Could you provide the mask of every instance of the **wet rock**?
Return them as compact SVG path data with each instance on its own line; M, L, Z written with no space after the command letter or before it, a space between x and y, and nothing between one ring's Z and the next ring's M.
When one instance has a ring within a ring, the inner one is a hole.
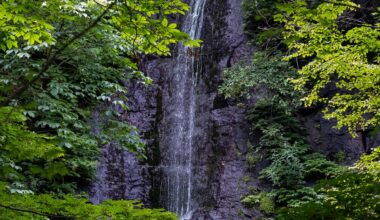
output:
M237 107L236 103L224 99L218 92L218 87L222 82L222 74L224 69L233 65L240 60L249 60L253 50L247 43L247 39L243 30L243 20L240 6L242 0L207 0L205 11L202 35L203 44L201 53L197 58L197 68L200 69L195 94L196 105L195 112L193 142L192 193L195 208L192 220L224 220L255 219L262 215L256 210L248 209L240 203L241 197L247 194L250 186L261 187L257 177L260 170L266 165L265 161L253 170L247 169L245 161L248 141L254 142L258 137L250 133L244 109ZM129 111L123 114L121 120L129 122L139 128L147 146L148 160L138 161L133 154L122 151L114 146L109 146L103 149L98 171L98 180L94 185L92 195L92 202L98 202L108 198L121 199L139 199L149 206L161 208L164 204L160 199L162 174L160 165L165 155L169 154L165 139L177 134L176 129L165 129L166 124L171 120L171 114L174 110L176 103L176 94L173 89L176 85L172 72L176 60L174 56L160 59L152 58L147 58L142 67L143 71L154 80L154 85L147 87L135 81L127 81L126 85L129 90ZM373 139L366 134L356 139L352 139L345 131L337 131L332 128L333 123L323 119L320 113L313 112L303 117L309 142L314 150L324 153L333 160L337 152L344 151L347 156L345 163L351 164L372 146L379 145L379 139ZM257 91L257 97L247 100L245 104L251 106L266 91ZM171 21L181 21L181 17L172 17Z
M221 82L223 69L232 65L242 58L250 58L251 49L246 45L246 38L243 32L242 20L240 8L240 0L209 0L206 4L202 38L204 42L201 55L196 59L200 69L196 91L196 117L194 121L196 129L194 134L193 166L192 170L193 176L192 184L194 188L192 192L197 208L192 219L243 219L251 217L250 211L245 209L240 202L241 196L247 192L241 181L247 174L244 164L248 132L243 110L233 107L214 105L218 86ZM171 71L174 66L175 58L149 60L144 63L143 69L154 81L154 85L147 88L137 82L131 81L126 82L130 95L129 101L130 111L124 114L121 119L129 122L138 127L147 144L149 160L143 162L139 161L131 154L123 152L112 146L103 149L102 156L98 170L98 181L93 188L93 201L98 202L107 198L116 198L139 199L153 206L159 207L163 204L156 197L160 195L159 184L160 174L158 165L163 157L168 154L163 136L175 135L176 131L163 131L168 116L173 110L175 94L171 92L175 86ZM219 96L219 100L224 103L223 99Z
M339 130L333 127L336 125L335 121L329 121L323 118L323 115L319 112L315 112L303 117L304 123L306 130L308 143L309 143L314 151L322 153L326 155L328 159L333 160L337 160L337 154L343 154L344 158L343 164L352 165L359 159L362 154L371 152L371 148L378 146L379 141L379 137L372 137L368 134L359 132L357 138L352 138L347 129L343 128Z
M147 171L146 167L140 166L134 154L126 151L122 151L120 148L113 144L102 148L102 153L97 170L97 180L92 187L90 194L92 202L96 204L108 199L118 199L133 200L137 199L144 202L149 202L149 188L150 184L146 180Z

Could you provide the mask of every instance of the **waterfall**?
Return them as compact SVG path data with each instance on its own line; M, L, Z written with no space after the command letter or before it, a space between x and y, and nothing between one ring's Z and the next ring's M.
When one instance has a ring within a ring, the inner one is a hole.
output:
M171 95L167 103L170 103L166 108L163 121L164 127L162 130L160 143L161 147L161 163L160 167L162 174L160 185L160 203L168 210L176 213L182 219L187 219L191 218L191 213L197 206L196 201L193 197L192 177L193 167L193 154L194 136L197 128L195 124L196 103L197 99L197 89L196 89L200 68L197 64L197 57L193 55L189 55L190 48L183 46L179 46L178 50L178 54L174 65L170 91ZM192 39L198 39L200 38L203 21L203 13L206 0L190 0L190 10L185 17L182 27L182 31L188 33Z

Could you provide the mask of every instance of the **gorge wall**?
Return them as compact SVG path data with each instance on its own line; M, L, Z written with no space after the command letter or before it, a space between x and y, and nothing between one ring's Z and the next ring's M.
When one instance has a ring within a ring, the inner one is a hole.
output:
M241 60L249 60L253 50L249 45L243 30L243 21L241 9L241 0L206 0L204 7L202 28L199 32L203 48L193 50L188 53L197 69L196 86L186 88L183 99L194 101L193 117L187 118L194 125L191 147L191 203L192 219L211 219L216 220L239 219L250 219L260 216L260 212L244 207L239 201L248 191L249 186L261 187L257 177L259 171L266 163L259 164L255 170L248 170L245 164L248 141L254 143L258 138L250 134L249 125L245 117L246 107L242 107L232 100L226 100L218 93L217 89L221 82L223 69L231 66ZM124 113L121 119L138 127L147 147L148 159L139 162L132 153L122 151L115 146L108 146L103 149L97 172L98 180L94 183L91 194L93 202L99 202L108 198L119 199L139 199L149 206L170 208L165 199L165 181L170 181L165 176L164 161L178 155L173 153L174 149L168 147L177 135L182 134L178 127L168 126L178 105L187 105L180 102L174 88L181 82L173 78L180 49L174 48L173 57L159 58L146 58L141 69L155 81L152 86L146 87L137 82L132 81L126 82L129 92L129 111ZM308 134L308 140L314 149L323 152L329 156L343 149L348 156L347 163L351 163L376 142L365 136L352 140L346 132L332 129L332 123L322 119L320 114L312 111L303 115ZM184 17L171 18L183 24ZM246 106L252 106L254 99L247 101ZM193 88L193 97L185 96L190 93ZM184 212L172 209L178 213L185 214ZM191 146L185 146L184 151Z

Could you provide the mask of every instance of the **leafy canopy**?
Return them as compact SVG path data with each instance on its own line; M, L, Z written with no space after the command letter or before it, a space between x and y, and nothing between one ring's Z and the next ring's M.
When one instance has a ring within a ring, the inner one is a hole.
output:
M376 148L372 154L362 156L362 157L354 167L348 172L344 173L336 178L323 181L315 187L319 195L316 199L304 203L297 207L285 208L280 213L279 219L345 219L379 219L380 215L380 197L379 199L380 187L379 159L380 153L380 148Z
M145 208L139 203L135 201L113 201L111 200L105 201L98 205L91 204L87 199L77 196L67 195L60 197L61 198L48 194L37 195L29 194L9 194L4 183L0 183L0 200L2 201L0 205L0 218L5 220L18 219L22 220L35 219L41 220L48 219L109 219L132 220L145 220L149 219L154 220L177 220L175 214L159 209L149 209Z
M151 80L138 71L137 61L147 54L156 55L170 55L169 45L173 43L182 42L188 45L198 45L199 41L190 39L188 35L178 30L176 23L168 23L168 17L175 14L184 14L189 7L179 0L167 1L101 1L55 0L49 1L7 0L0 3L0 35L4 40L0 42L0 102L4 132L2 137L8 150L1 154L7 164L24 164L24 166L13 166L14 170L23 170L24 174L17 181L27 182L31 188L41 189L41 185L52 186L49 182L65 182L64 192L73 192L75 184L69 187L62 176L67 176L72 180L86 182L92 178L99 147L112 141L134 152L143 154L143 144L138 138L136 129L128 124L119 120L120 112L127 110L127 91L123 80L138 79L145 84L150 84ZM49 147L60 150L62 155L52 161L34 155L44 154L42 150ZM102 103L110 104L111 108L97 107ZM43 173L52 166L52 171L47 176ZM8 152L18 152L17 158ZM26 172L27 167L33 167L33 171ZM33 164L25 165L26 160Z
M326 106L324 113L327 119L337 119L337 128L347 127L352 135L361 130L374 128L379 125L379 113L380 45L379 6L376 1L358 1L361 5L348 0L316 1L293 0L289 1L277 1L245 0L245 6L248 32L255 36L254 40L268 53L273 53L270 47L270 41L279 37L279 32L284 28L283 41L288 44L290 51L285 61L290 61L301 70L288 72L283 68L278 68L279 63L263 60L258 63L254 61L252 65L235 67L225 72L225 81L220 90L228 97L249 96L253 91L258 100L249 114L254 128L261 133L258 146L264 149L270 164L260 174L276 188L270 192L252 193L241 201L248 205L259 204L258 208L265 213L267 209L263 208L268 198L272 198L281 209L278 219L379 219L379 169L379 147L372 154L363 156L352 170L347 171L338 167L334 162L326 160L325 155L310 152L302 135L302 128L297 117L297 109L301 96L307 107L317 104ZM282 12L273 19L283 23L284 27L273 22L272 14ZM305 186L305 182L309 184L316 181L322 181L316 186ZM293 86L284 87L291 77ZM256 163L256 157L246 157ZM277 8L273 5L281 2ZM294 85L298 92L293 91ZM267 67L265 63L271 63ZM288 101L294 99L293 103ZM264 41L265 45L260 44Z
M361 6L349 0L335 0L321 3L312 9L305 0L298 0L281 6L282 14L275 16L278 21L284 22L285 28L284 37L292 53L286 59L301 58L310 60L299 72L299 76L293 80L297 89L308 89L308 93L303 100L307 106L317 103L323 103L327 106L324 111L325 117L329 119L337 119L337 128L347 127L352 135L358 130L380 125L380 88L379 84L380 74L380 27L378 9L370 11L365 11L367 17L357 19L351 14L361 10Z
M219 90L227 97L238 97L242 96L249 97L254 91L257 99L254 105L248 109L248 118L253 130L259 133L259 142L247 156L247 161L253 161L254 157L250 154L263 154L269 163L260 173L260 179L268 181L274 188L270 193L264 192L251 194L243 198L242 202L248 205L259 204L259 208L268 214L274 211L274 205L280 206L296 206L315 199L318 195L312 187L306 187L306 183L332 177L340 172L340 167L333 162L326 159L325 155L313 152L306 142L302 124L297 116L297 112L301 105L300 98L302 93L294 90L294 86L288 79L296 75L296 70L287 62L276 56L266 56L262 53L257 53L249 66L237 65L224 72L225 81Z
M139 71L140 62L148 56L170 56L170 45L181 42L189 46L198 46L200 41L191 39L188 35L180 31L175 23L169 22L171 16L184 14L188 9L188 5L179 0L141 0L137 1L121 0L108 1L98 0L52 0L46 1L16 0L5 0L0 3L0 93L0 181L8 188L2 188L0 206L9 211L0 213L7 215L15 209L24 209L53 214L59 214L58 206L63 207L66 201L72 209L63 214L74 215L91 214L91 219L95 213L102 214L96 206L88 208L85 200L76 200L71 196L55 199L54 195L75 194L78 186L88 184L93 178L100 147L111 142L117 142L119 146L134 152L143 158L144 146L139 138L137 129L121 119L121 113L128 110L126 81L133 80L146 85L150 84L152 80ZM117 207L115 202L115 208L125 205L132 209L139 206L126 202ZM28 219L34 214L22 211ZM142 217L134 219L149 219L148 214ZM36 193L33 195L18 195L21 193ZM151 219L162 219L154 217L156 213L151 213ZM164 219L172 219L173 215L166 213L169 217ZM94 214L86 211L94 209ZM39 197L40 193L49 195ZM44 197L48 203L43 204ZM73 206L78 201L78 207Z
M172 14L184 14L188 9L188 5L179 0L163 1L165 0L150 1L146 0L138 1L90 1L70 0L66 1L62 0L40 1L20 0L22 1L7 0L0 3L0 24L2 25L1 34L4 39L0 45L0 47L3 51L16 48L21 48L27 45L31 46L44 43L50 45L61 43L59 38L62 34L60 24L67 22L75 22L81 25L88 25L87 21L94 21L96 26L105 23L111 25L116 29L115 35L128 42L128 46L145 53L169 54L168 44L182 41L191 45L194 41L190 40L188 36L177 29L175 23L169 24L166 16ZM92 20L95 18L100 20ZM103 16L96 17L103 14Z

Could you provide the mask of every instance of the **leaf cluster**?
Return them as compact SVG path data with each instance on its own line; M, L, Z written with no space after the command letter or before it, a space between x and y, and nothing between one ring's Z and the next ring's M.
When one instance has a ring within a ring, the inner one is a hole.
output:
M200 41L191 39L188 35L180 31L175 23L170 23L168 19L174 15L183 15L188 9L188 5L179 0L135 1L116 0L112 1L53 0L49 1L13 0L5 0L0 2L0 36L2 40L0 46L0 181L6 183L17 201L8 204L8 206L24 209L30 208L39 212L60 213L67 201L71 201L69 207L72 211L65 213L70 215L91 214L91 218L83 217L82 219L96 219L89 210L93 208L95 213L109 212L83 205L88 202L68 197L62 200L53 200L54 195L75 194L79 185L87 185L93 179L100 148L105 144L116 143L121 147L144 157L144 145L138 136L138 130L121 119L121 114L128 110L126 80L135 80L144 85L150 84L152 80L139 71L139 63L146 55L155 56L169 56L171 45L180 42L186 45L199 46ZM51 193L52 195L19 197L18 193ZM140 205L125 202L125 212ZM117 208L119 213L125 213L112 201L107 209ZM129 215L121 217L115 219L129 219ZM75 200L79 205L75 212ZM146 218L140 217L134 219L149 219L147 214ZM50 202L44 205L43 198ZM32 215L26 214L28 220ZM11 195L6 195L3 201ZM171 213L168 219L173 219Z
M274 53L280 49L285 49L282 45L282 39L281 34L283 30L283 26L278 23L277 24L273 18L273 15L279 13L277 6L278 4L283 3L283 1L275 0L244 0L242 4L243 12L244 12L245 28L246 32L250 37L252 39L251 43L259 48L268 51L266 52Z
M315 189L319 196L314 199L300 205L300 206L289 208L284 208L280 213L279 219L358 219L378 219L380 216L380 200L379 163L379 149L377 148L372 154L363 156L352 170L345 172L333 179L325 180L316 186Z
M300 123L296 116L299 105L294 105L289 100L302 101L308 107L318 104L325 105L324 114L327 119L337 119L337 128L347 127L350 133L355 137L357 131L374 128L379 125L379 56L379 5L374 1L352 1L348 0L314 1L302 0L277 2L273 1L245 0L244 5L246 16L246 28L259 44L276 38L288 45L290 55L285 60L294 62L300 70L286 77L293 83L291 90L295 87L299 92L296 96L289 95L290 99L284 98L276 87L284 88L281 77L283 73L275 71L275 75L268 71L269 78L256 67L242 66L227 71L225 75L227 79L221 90L229 97L248 95L253 91L260 95L259 87L264 84L269 94L261 97L249 114L253 127L261 133L259 146L268 156L270 165L262 171L262 177L270 181L273 185L279 187L270 192L277 205L282 207L278 219L378 219L380 211L379 206L379 152L377 148L372 154L363 156L354 169L349 172L328 160L322 154L311 152L305 141ZM244 201L258 203L260 197L255 194L247 197ZM323 180L315 187L306 187L305 182L313 182ZM261 46L268 53L273 53L270 48ZM266 82L267 79L272 80L273 84ZM275 69L272 62L270 68Z
M333 177L341 172L339 166L332 162L327 160L325 156L318 153L314 153L306 143L304 130L302 124L297 115L297 112L301 104L300 100L301 94L294 90L294 85L288 80L297 73L286 61L282 61L280 57L263 57L257 54L251 65L233 67L225 72L225 83L220 87L220 91L228 97L249 96L252 91L257 92L259 87L266 92L264 96L258 98L254 106L248 110L248 120L251 122L253 130L259 133L259 142L256 148L255 154L261 153L265 155L270 164L260 172L260 178L269 182L278 189L271 192L277 205L282 206L290 205L296 206L317 196L316 192L310 188L305 188L305 183ZM255 200L259 201L259 197L254 196Z
M256 194L252 194L245 197L240 201L247 206L252 207L256 205L258 205L259 210L267 214L271 214L274 213L275 209L275 205L271 194L270 193L263 192Z
M173 213L167 212L161 209L151 209L143 208L142 204L135 201L113 201L111 200L105 201L98 205L93 205L86 199L79 196L66 195L58 197L48 194L35 195L33 194L11 194L7 189L6 184L2 183L0 185L0 218L5 220L16 219L69 219L97 219L144 220L148 219L155 220L173 220L177 219Z
M310 60L299 72L299 76L293 80L297 89L309 89L303 100L306 106L321 103L326 105L324 112L326 119L337 119L337 128L347 127L350 133L355 136L358 129L364 130L371 127L379 125L379 83L380 67L379 63L380 45L379 17L375 14L375 10L367 10L367 15L359 19L349 15L362 10L362 6L348 0L335 0L318 4L311 9L306 1L297 1L293 3L285 4L281 7L282 14L276 15L276 20L284 22L285 28L284 37L292 53L286 59L305 58ZM372 8L376 8L376 4Z

